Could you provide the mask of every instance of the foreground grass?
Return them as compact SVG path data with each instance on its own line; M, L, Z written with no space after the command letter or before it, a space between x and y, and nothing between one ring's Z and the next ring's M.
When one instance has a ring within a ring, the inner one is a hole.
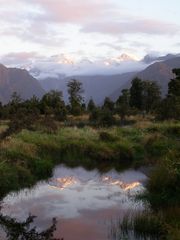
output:
M81 129L73 128L60 128L56 134L49 134L39 131L32 132L24 130L19 134L9 138L1 143L0 162L0 183L1 181L0 192L1 196L12 190L18 189L26 185L28 186L40 179L48 177L51 175L52 168L57 164L61 163L65 163L70 166L74 166L81 165L89 169L97 167L101 169L112 167L120 168L128 166L132 162L134 157L133 146L133 142L126 140L118 133L118 129L112 129L108 131L113 133L114 142L107 139L100 139L99 133L103 130L95 130L91 128L85 128Z
M98 168L102 171L106 171L113 167L119 170L126 167L138 167L144 165L154 165L154 170L151 174L147 187L147 192L142 197L149 202L153 210L163 215L163 221L162 228L167 228L167 235L172 237L166 239L178 239L180 235L179 231L180 227L180 220L179 216L180 208L180 189L179 185L180 179L180 123L176 122L153 123L151 120L142 120L131 126L122 128L118 127L112 127L107 129L86 127L82 128L70 127L60 127L56 133L49 133L39 126L35 131L30 131L24 130L18 134L12 136L1 142L0 151L0 199L10 191L33 185L36 181L50 177L54 166L60 163L64 163L72 167L80 165L88 169ZM6 127L2 124L1 131ZM144 224L144 220L139 222Z

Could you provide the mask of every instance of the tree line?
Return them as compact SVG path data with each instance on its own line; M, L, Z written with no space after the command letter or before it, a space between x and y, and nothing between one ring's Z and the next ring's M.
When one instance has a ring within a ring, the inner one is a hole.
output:
M22 100L20 96L15 92L12 94L11 99L8 104L4 105L0 104L0 119L7 119L12 120L12 125L9 126L9 131L13 131L15 129L19 129L17 125L26 127L30 127L34 121L38 119L43 115L47 125L52 118L58 121L65 121L70 114L76 116L85 114L89 114L89 121L98 125L108 126L115 123L115 115L119 115L122 124L125 123L127 116L141 113L144 116L149 113L155 115L157 119L161 120L170 119L180 119L180 69L173 69L174 79L171 79L168 86L168 93L166 97L162 98L160 88L155 81L144 81L137 77L132 80L131 85L129 89L123 89L118 99L114 102L108 97L105 98L102 106L97 106L92 97L86 105L83 96L84 91L82 83L75 79L70 80L67 85L69 100L67 105L63 99L63 93L60 91L52 90L44 95L40 100L35 96L27 100Z

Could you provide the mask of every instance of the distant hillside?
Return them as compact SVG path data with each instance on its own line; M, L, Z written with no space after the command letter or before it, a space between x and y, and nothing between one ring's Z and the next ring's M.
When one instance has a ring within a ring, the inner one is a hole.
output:
M41 86L40 86L39 82L28 73L28 71L20 69L14 68L7 68L3 65L0 65L0 100L2 103L6 103L9 101L12 94L15 90L18 94L20 94L23 99L27 99L35 95L40 98L45 92Z
M135 78L136 76L144 80L149 80L156 81L161 88L162 94L163 96L167 94L169 80L170 81L174 76L171 69L176 68L180 68L180 57L175 57L175 58L164 61L154 63L146 68L146 69L136 74L131 78L122 86L121 86L110 95L110 97L114 100L116 100L120 94L122 89L124 88L128 88L131 86L131 82L134 76Z
M41 86L47 91L54 89L63 91L65 100L67 100L68 96L67 95L67 82L71 79L76 79L82 82L83 83L83 87L85 91L84 93L85 101L88 101L92 96L94 100L94 101L99 104L103 101L105 97L110 95L110 93L114 91L118 88L122 86L130 79L135 75L135 72L129 72L131 73L127 73L116 75L104 75L84 76L72 76L64 78L61 77L57 78L48 78L40 81Z

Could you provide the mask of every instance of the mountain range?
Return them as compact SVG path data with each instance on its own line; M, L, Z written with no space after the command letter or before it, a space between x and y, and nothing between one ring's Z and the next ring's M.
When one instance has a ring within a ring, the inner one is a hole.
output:
M146 66L143 70L139 71L126 72L121 74L105 75L100 74L98 75L76 75L68 76L60 75L57 77L52 77L46 78L40 81L43 88L47 91L53 89L62 90L64 94L65 100L67 100L67 92L66 88L67 82L71 79L77 79L82 82L85 92L85 98L86 102L92 96L96 103L101 103L106 96L109 96L112 100L116 100L121 93L122 88L130 88L131 82L134 77L138 77L144 80L149 80L157 82L161 88L162 96L166 95L168 87L168 82L174 77L172 71L173 68L180 68L180 55L175 55L169 54L163 57L159 57L155 60L153 57L151 60L152 63ZM142 62L145 61L143 58ZM144 58L147 59L147 56Z
M99 105L106 96L110 96L115 101L121 93L121 89L130 87L132 79L137 76L145 80L149 80L156 81L161 88L163 97L167 92L168 84L169 80L173 78L172 69L175 68L180 68L180 55L178 54L174 55L170 54L160 57L156 57L147 55L141 60L137 60L125 54L117 58L99 62L95 62L88 60L84 61L78 66L72 61L65 59L57 64L45 65L44 68L38 66L32 66L28 67L29 73L26 69L12 68L8 68L3 65L0 65L0 101L6 103L9 101L10 97L14 91L20 94L23 99L27 99L35 95L40 98L44 93L53 89L63 91L65 100L66 102L68 98L67 93L67 82L71 79L77 79L83 83L84 92L84 96L86 103L91 96ZM89 72L82 69L84 65L84 69L90 69ZM65 64L66 66L66 71L63 71ZM68 72L68 69L75 69Z

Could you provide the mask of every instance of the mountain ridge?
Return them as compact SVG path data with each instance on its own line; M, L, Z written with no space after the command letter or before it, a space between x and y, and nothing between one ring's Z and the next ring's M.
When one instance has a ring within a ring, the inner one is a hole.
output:
M178 56L171 58L174 55L167 55L167 60L163 61L158 61L149 65L140 71L133 71L116 74L107 75L106 73L102 74L97 73L93 75L76 75L66 76L62 74L59 74L54 77L48 77L43 80L38 80L29 74L28 70L16 68L8 68L1 64L0 65L0 102L6 103L9 101L12 94L15 90L23 99L27 99L35 95L40 98L45 92L52 90L58 90L63 91L65 100L66 102L68 99L67 88L67 84L70 79L75 78L83 83L83 87L85 91L84 96L86 102L92 97L97 104L100 104L106 96L110 96L115 101L121 93L122 88L129 88L131 84L132 79L136 76L144 80L149 80L156 81L162 89L162 96L166 95L168 86L168 83L173 76L172 69L175 68L180 68L180 56Z
M155 81L161 88L162 96L164 96L167 94L168 88L168 84L170 80L174 77L174 73L173 75L172 70L174 68L180 68L180 56L174 58L159 62L159 61L154 63L150 65L142 71L134 75L134 77L138 77L142 79L143 80ZM113 100L116 100L121 93L122 89L125 88L130 88L132 79L129 79L125 84L115 91L109 95Z
M24 69L14 68L8 68L6 67L2 64L0 64L0 100L3 104L7 103L10 99L13 92L16 92L25 100L32 97L34 95L38 97L41 97L45 92L38 81L33 77L30 75L28 71Z

